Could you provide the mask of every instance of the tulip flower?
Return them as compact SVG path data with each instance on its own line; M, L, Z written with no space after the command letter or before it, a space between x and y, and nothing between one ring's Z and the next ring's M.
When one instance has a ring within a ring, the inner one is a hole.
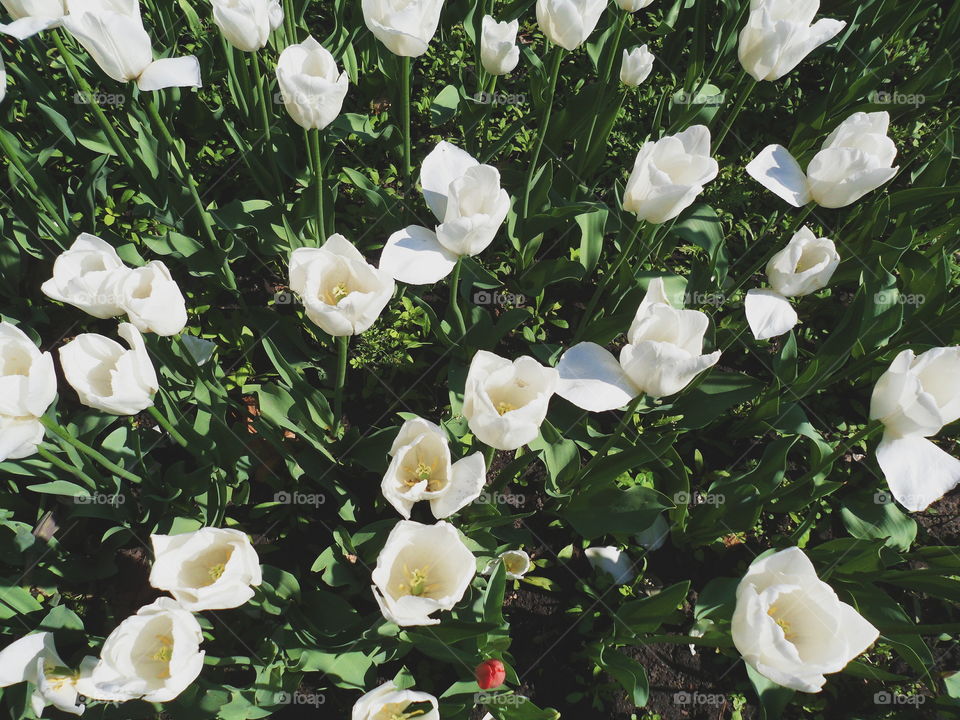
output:
M7 90L7 72L2 57L0 57L0 103L5 99Z
M391 681L387 681L358 699L352 709L351 720L382 720L386 718L397 718L402 719L415 717L419 720L440 720L437 698L427 693L407 689L402 691ZM428 703L431 709L423 708ZM420 706L409 710L411 706Z
M475 500L480 494L486 479L486 469L483 454L478 451L452 464L446 433L437 425L418 417L405 421L389 452L392 459L382 481L381 488L384 496L405 519L409 519L413 505L420 500L429 501L433 516L438 519L446 518Z
M767 264L766 271L772 290L753 289L746 294L745 307L748 323L756 339L767 339L784 334L796 325L799 317L787 298L804 296L820 290L827 286L840 262L834 243L830 238L817 238L805 225L793 237L786 248L775 254Z
M44 426L34 417L17 417L6 415L0 415L0 462L28 457L37 452L37 447L44 437Z
M171 593L184 609L194 612L238 607L254 596L253 587L260 585L262 580L259 558L247 535L237 530L206 527L199 530L175 535L151 535L154 558L149 580L152 587Z
M460 257L477 255L489 246L507 215L510 205L509 195L501 188L499 172L491 166L481 164L466 152L448 142L441 141L424 160L421 170L420 179L425 201L440 223L433 231L421 226L409 226L391 235L381 252L380 267L401 282L419 285L436 282L451 273Z
M476 562L474 556L462 541L457 530L447 522L440 521L433 525L425 525L404 519L395 525L378 557L377 563L372 575L374 595L385 618L400 626L427 625L437 624L441 620L431 617L434 612L450 610L461 600L476 572Z
M701 311L674 308L667 297L661 278L654 278L628 332L628 344L623 347L618 360L607 350L594 343L582 342L565 351L558 364L559 380L557 394L583 409L593 412L601 412L622 407L642 393L656 398L672 395L682 390L700 373L716 364L721 351L703 355L703 343L709 320Z
M69 0L69 14L63 17L63 25L87 51L107 76L120 82L135 81L140 90L151 91L171 87L198 87L202 85L198 59L192 56L154 60L151 41L141 21L139 0Z
M40 718L45 707L52 705L62 712L78 715L84 712L84 705L77 702L78 692L76 685L79 673L75 673L66 668L55 647L53 633L39 632L21 638L0 651L0 688L28 681L33 687L30 702L34 715ZM89 671L92 666L89 662L81 668L81 672Z
M86 677L81 676L76 685L80 693L92 699L111 701L124 701L139 699L153 703L173 700L195 681L203 666L204 652L198 648L203 639L200 626L193 614L186 610L171 598L162 597L121 622L105 640L99 659Z
M297 248L290 257L289 276L290 288L302 298L308 318L326 332L335 337L359 334L367 330L376 320L393 295L395 284L393 278L383 269L378 269L367 263L356 247L340 234L334 234L319 248Z
M522 550L509 550L502 553L498 556L498 560L502 562L504 566L507 580L520 580L533 566L529 554Z
M678 216L683 210L690 206L703 190L703 186L718 175L718 164L710 155L710 131L705 125L695 125L675 135L663 137L659 140L646 142L641 148L636 158L633 170L624 191L623 208L636 214L638 218L658 225Z
M647 552L652 552L663 546L670 533L670 527L662 514L657 516L657 519L649 527L636 533L635 537L638 544L646 549Z
M606 5L606 0L537 0L536 9L537 24L549 41L571 52L584 43L595 28Z
M648 49L647 45L645 44L630 51L624 50L620 74L620 78L623 83L632 87L638 86L648 78L652 70L655 57Z
M307 130L325 128L340 114L349 84L346 72L340 72L332 55L311 36L301 43L285 48L280 55L277 65L276 74L284 104L291 118L299 125Z
M496 688L502 685L506 679L506 673L504 665L500 660L490 659L481 663L475 668L474 673L478 685L481 689L486 690Z
M153 397L158 389L157 376L140 332L130 323L120 323L117 333L130 345L128 350L112 339L93 333L87 333L79 335L59 349L61 365L66 379L78 394L81 404L109 413L119 415L134 415L153 405Z
M739 37L739 58L744 70L756 80L774 81L789 73L811 52L834 37L846 26L846 22L829 19L822 19L813 24L814 17L821 6L819 0L751 0L748 20Z
M0 415L18 418L42 416L56 397L56 376L51 355L47 352L42 352L22 330L4 320L0 325Z
M6 24L0 24L0 33L9 35L19 40L24 40L44 30L61 25L63 17L66 13L65 0L0 0L1 4L13 18L13 22Z
M52 299L74 306L97 318L108 318L124 314L122 297L118 287L129 271L110 244L91 234L81 233L67 251L57 257L54 263L53 277L41 285L41 291Z
M759 673L779 685L804 692L820 692L826 680L824 675L840 671L852 660L863 652L877 639L879 632L851 606L840 601L831 587L819 579L811 562L799 548L792 547L754 561L738 586L731 630L734 643L746 662Z
M417 57L424 54L437 29L444 0L362 0L361 7L366 27L395 55L406 57Z
M776 144L765 147L746 167L747 172L763 186L793 206L800 207L812 201L826 208L839 208L849 205L895 177L899 167L891 167L898 151L888 135L889 115L886 111L870 113L857 112L846 119L827 137L820 150L810 162L805 173L786 148Z
M492 16L486 15L482 18L480 46L481 50L481 63L485 71L492 75L504 75L512 71L517 65L519 61L519 49L516 42L519 25L518 20L497 22Z
M586 548L584 553L592 567L611 576L615 584L627 584L633 581L637 574L632 570L634 564L626 554L616 547L612 546Z
M878 461L894 498L910 511L922 511L960 483L960 461L943 451L927 438L936 435L943 426L960 418L960 390L956 384L960 373L960 346L934 348L917 355L911 350L901 351L875 385L871 399L870 418L884 424L884 435L876 450Z
M629 13L634 13L652 4L654 0L616 0L619 7Z
M270 33L280 27L283 22L284 14L279 0L211 0L213 7L213 20L228 42L234 47L243 52L254 52L264 47L267 43Z
M550 399L554 393L558 380L557 370L545 367L531 357L523 356L511 361L487 351L478 351L473 358L467 375L462 414L467 418L470 429L481 442L500 450L515 450L537 438L542 424L546 416Z
M140 332L152 332L162 336L172 336L182 331L188 321L184 298L178 284L173 279L165 264L160 261L152 261L142 267L130 270L116 286L122 309L128 316L130 321Z

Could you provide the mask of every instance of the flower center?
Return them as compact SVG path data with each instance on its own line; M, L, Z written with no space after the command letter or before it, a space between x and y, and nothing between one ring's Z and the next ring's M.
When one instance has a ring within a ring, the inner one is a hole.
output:
M348 295L350 294L350 290L348 290L345 282L340 282L329 291L327 300L329 304L336 305Z
M172 650L173 640L171 636L167 635L156 635L159 646L151 657L154 660L164 664L163 669L156 675L161 679L170 677L169 664L172 658Z
M501 417L508 412L512 411L517 409L517 406L514 405L505 401L501 401L496 404L496 410Z
M208 575L211 581L214 582L218 580L223 574L225 570L225 563L219 563L212 566L208 569Z
M404 573L408 582L398 584L398 588L401 593L419 597L431 592L438 586L428 582L429 567L417 568L409 570L405 564Z
M766 613L771 616L782 630L786 640L791 641L795 635L791 632L789 623L781 617L776 617L777 610L776 606L771 606Z

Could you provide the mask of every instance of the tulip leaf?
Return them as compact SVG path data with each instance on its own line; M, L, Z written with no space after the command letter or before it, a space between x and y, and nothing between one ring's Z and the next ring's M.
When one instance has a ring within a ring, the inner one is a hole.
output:
M590 540L606 535L630 533L653 524L660 512L670 507L666 497L653 489L641 486L636 486L625 491L612 487L575 494L561 514L583 538Z
M447 85L441 91L433 100L430 107L431 125L438 126L447 123L456 115L460 101L460 92L454 85Z
M642 664L607 646L602 648L598 656L597 661L599 666L617 680L626 691L633 705L638 708L646 706L649 694L649 686L646 672Z
M775 720L781 717L784 709L794 696L797 691L780 686L762 675L747 663L746 667L748 676L756 692L761 704L762 716L765 720Z
M915 520L898 509L896 505L882 493L875 493L865 498L847 498L841 510L841 516L848 532L855 538L885 540L888 546L905 551L909 550L917 535L917 524Z
M662 624L672 619L677 608L684 603L690 588L690 581L684 581L670 586L645 598L626 602L614 612L614 617L618 624L624 626L632 633L647 633L656 631Z

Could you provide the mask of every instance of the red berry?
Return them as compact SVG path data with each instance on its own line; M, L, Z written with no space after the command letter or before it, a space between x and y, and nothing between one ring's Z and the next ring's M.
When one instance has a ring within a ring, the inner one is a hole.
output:
M491 659L483 662L476 667L475 672L475 677L480 688L484 690L495 688L501 685L505 682L506 674L503 663L499 660Z

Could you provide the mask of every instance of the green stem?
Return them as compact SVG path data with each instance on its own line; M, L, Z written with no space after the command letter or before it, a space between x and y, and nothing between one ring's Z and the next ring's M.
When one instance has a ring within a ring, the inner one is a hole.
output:
M619 46L622 35L629 13L623 11L618 15L616 29L611 48L601 79L605 85L609 84L611 80L613 66L615 65L616 59L619 52Z
M604 444L583 469L582 473L585 475L592 466L599 462L607 456L613 445L621 436L626 427L632 419L638 407L645 397L643 392L634 398L628 405L621 418L614 432L610 435Z
M14 167L19 175L24 181L35 197L45 209L48 217L65 232L69 232L69 228L61 221L60 216L45 193L41 192L35 179L23 163L17 151L13 148L4 132L0 132L0 147L9 161Z
M135 483L141 483L142 479L109 460L102 454L73 436L48 417L44 416L38 419L44 427L88 456L119 477L123 478Z
M149 406L148 411L162 428L180 445L185 448L189 447L189 443L175 428L163 414L154 406Z
M56 467L72 475L93 489L97 487L96 482L79 469L72 466L62 460L41 446L37 446L37 453L46 460Z
M284 16L284 28L286 36L287 46L297 43L294 19L294 8L292 0L283 0Z
M326 226L324 212L324 186L323 167L321 149L321 130L317 129L306 130L308 135L310 156L313 168L317 210L317 216L315 225L317 240L321 243L326 239Z
M241 81L237 68L237 62L238 58L237 53L224 37L221 34L221 41L224 51L228 71L229 87L235 103L241 110L245 117L249 117L249 109L245 92L246 87Z
M734 107L724 126L719 135L713 144L713 149L718 149L742 110L747 100L750 96L758 83L759 82L751 77L747 85L744 89L738 89L738 96Z
M461 339L465 336L467 331L463 314L459 304L459 290L462 261L461 257L455 265L451 276L450 287L450 301L451 309L457 322Z
M135 170L136 166L132 157L127 151L115 129L98 103L94 102L94 94L91 87L79 72L70 52L66 49L61 36L62 31L58 29L49 34L53 39L55 45L60 53L68 72L81 92L90 100L89 105L92 109L111 146L131 170Z
M558 77L564 51L560 46L554 48L553 53L548 97L528 171L524 192L523 211L521 220L525 220L529 213L529 199L534 176L536 172L540 153L549 127Z
M345 383L349 342L349 336L341 336L337 337L338 353L338 361L335 390L335 395L334 416L335 426L339 428L342 424L343 395Z
M800 478L793 486L798 487L802 486L813 479L817 475L831 465L848 452L857 443L864 439L868 439L878 431L882 429L883 425L878 421L871 421L860 431L848 439L846 438L839 440L837 446L834 451L819 463L817 467L812 469Z
M252 52L255 75L256 99L260 112L260 120L263 130L263 136L266 142L270 173L280 193L283 194L283 186L277 166L272 141L272 128L269 113L269 109L272 99L268 92L269 83L262 67L259 53Z
M406 188L412 188L411 178L412 174L411 147L411 58L404 56L401 60L401 92L403 151L403 175Z

